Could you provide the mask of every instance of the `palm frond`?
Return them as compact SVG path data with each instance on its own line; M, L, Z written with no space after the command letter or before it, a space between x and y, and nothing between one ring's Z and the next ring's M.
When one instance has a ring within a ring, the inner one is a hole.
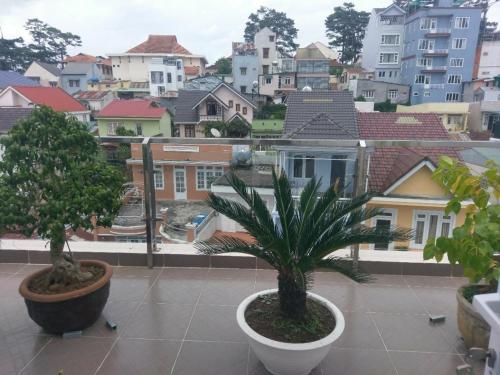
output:
M366 273L357 270L353 267L353 263L352 259L348 258L344 258L331 256L320 260L317 264L319 268L325 268L333 270L338 272L348 277L357 282L362 283L373 281L373 277Z
M295 255L295 246L298 233L296 225L297 225L297 219L295 213L294 203L291 191L291 187L285 173L282 172L279 177L273 169L272 173L273 179L274 194L276 203L276 208L279 215L281 227L281 234L288 251L289 260L290 258Z

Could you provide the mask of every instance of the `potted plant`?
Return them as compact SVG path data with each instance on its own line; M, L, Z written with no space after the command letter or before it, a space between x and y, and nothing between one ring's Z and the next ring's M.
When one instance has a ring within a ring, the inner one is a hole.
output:
M462 226L454 228L452 238L441 237L436 240L429 240L424 249L424 259L435 259L439 262L443 259L445 254L452 265L459 264L463 269L464 275L469 278L471 284L461 287L457 292L457 318L458 326L467 347L478 347L487 348L490 328L484 320L474 309L472 305L473 296L477 294L496 292L500 270L499 263L496 254L500 249L500 206L498 202L500 195L500 176L497 165L491 161L487 163L487 168L481 175L473 175L465 164L447 157L442 157L433 177L451 196L445 210L446 214L458 214L461 210L465 210L465 220Z
M386 242L408 239L408 231L397 229L381 229L365 227L362 223L379 214L379 210L364 208L371 196L365 195L348 200L342 200L334 187L329 188L324 194L319 193L321 181L312 178L303 190L297 203L293 198L289 181L283 172L278 176L273 170L273 181L277 215L274 220L263 200L255 190L247 187L244 182L233 174L227 176L229 183L244 203L222 198L214 194L209 194L208 203L212 208L243 226L254 239L253 244L228 236L215 238L195 244L203 254L217 254L234 252L250 254L266 261L278 271L278 289L266 290L251 295L240 304L237 311L237 322L247 337L254 352L268 370L273 374L300 375L307 374L321 362L328 352L332 344L341 334L344 328L344 319L340 310L333 303L308 291L314 269L326 268L338 271L357 281L366 281L368 276L354 269L349 259L331 256L332 252L356 244Z
M15 125L0 142L4 149L3 159L0 163L0 228L21 233L29 237L36 235L49 240L51 266L26 277L20 285L20 294L24 297L30 317L49 333L60 333L84 329L95 322L102 311L108 296L112 269L107 263L96 261L76 261L71 254L63 252L67 229L91 229L98 225L110 225L113 217L120 209L123 178L119 170L98 160L98 143L87 130L86 125L62 113L57 113L46 106L33 111L30 116Z

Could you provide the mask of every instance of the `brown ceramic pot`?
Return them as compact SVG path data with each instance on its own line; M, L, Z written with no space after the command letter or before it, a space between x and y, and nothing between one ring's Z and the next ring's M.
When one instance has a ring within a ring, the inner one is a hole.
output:
M459 288L456 294L457 303L457 319L458 327L467 348L476 347L487 349L490 335L490 328L487 322L476 311L470 302L464 298L463 293L464 286Z
M28 286L32 279L50 271L51 267L45 268L26 277L22 282L19 288L20 294L24 297L29 316L34 321L46 331L55 334L82 330L92 325L99 317L107 301L109 295L110 281L113 272L111 266L105 262L94 260L84 260L79 262L82 265L94 265L102 268L106 271L103 276L93 284L81 289L64 293L47 295L35 293L29 290Z

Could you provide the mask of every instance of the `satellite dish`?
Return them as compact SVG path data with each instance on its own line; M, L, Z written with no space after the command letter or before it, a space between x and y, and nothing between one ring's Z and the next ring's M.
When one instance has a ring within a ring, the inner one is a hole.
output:
M213 137L218 138L222 137L221 136L221 132L218 129L214 128L211 128L210 131Z
M258 85L258 81L253 81L253 86L255 89Z
M311 87L306 85L306 87L305 85L301 91L306 92L311 92L312 90L312 88Z

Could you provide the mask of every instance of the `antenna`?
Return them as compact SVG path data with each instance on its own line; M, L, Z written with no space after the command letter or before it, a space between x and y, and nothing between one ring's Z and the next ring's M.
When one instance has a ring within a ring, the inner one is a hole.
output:
M218 138L222 137L221 136L221 132L218 129L214 128L211 128L210 131L213 137Z

